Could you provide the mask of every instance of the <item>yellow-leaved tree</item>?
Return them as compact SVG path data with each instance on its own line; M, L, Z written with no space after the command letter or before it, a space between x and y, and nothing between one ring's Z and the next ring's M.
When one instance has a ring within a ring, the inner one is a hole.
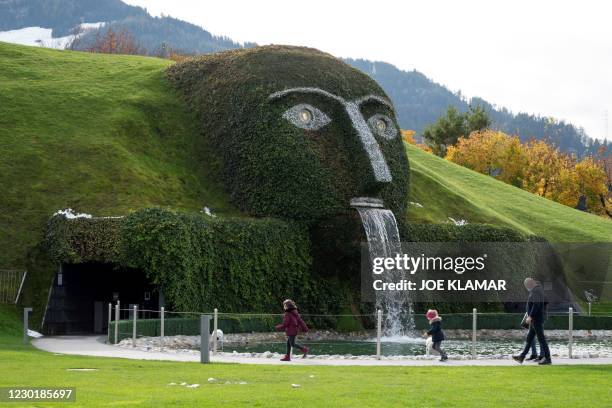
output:
M446 159L481 173L487 174L507 183L520 187L522 186L526 164L526 159L519 138L507 135L502 131L487 130L472 132L468 138L461 137L455 146L449 146L447 150Z
M610 215L610 211L606 206L606 197L608 192L607 183L607 177L606 173L599 163L597 163L592 157L588 157L575 165L575 183L581 196L586 197L586 206L592 212L602 215Z
M572 207L583 209L593 213L612 217L612 205L608 196L608 178L601 161L588 157L578 162L575 157L564 154L546 142L533 140L527 143L522 144L517 136L511 136L499 131L485 130L471 133L469 137L459 139L455 146L449 146L445 158L450 161L513 185L538 195Z

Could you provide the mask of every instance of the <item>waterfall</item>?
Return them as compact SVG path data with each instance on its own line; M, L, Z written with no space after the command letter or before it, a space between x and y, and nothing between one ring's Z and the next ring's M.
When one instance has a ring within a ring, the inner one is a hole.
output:
M368 198L359 198L351 200L351 206L358 210L366 234L370 260L376 257L394 257L401 252L401 242L395 217L392 211L383 208L383 200ZM385 337L394 337L407 336L414 329L414 310L407 292L376 291L376 307L382 309L384 314L383 327ZM387 280L397 282L404 278L404 272L397 270L385 271Z

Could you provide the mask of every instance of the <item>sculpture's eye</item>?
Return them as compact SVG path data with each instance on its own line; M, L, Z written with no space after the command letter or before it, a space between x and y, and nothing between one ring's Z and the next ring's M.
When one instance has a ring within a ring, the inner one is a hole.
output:
M388 116L380 114L376 114L369 118L368 123L372 129L374 133L388 140L390 140L396 137L398 133L396 128L392 121Z
M308 104L298 104L287 110L282 116L297 127L306 130L318 130L331 122L331 119L324 113L320 110Z

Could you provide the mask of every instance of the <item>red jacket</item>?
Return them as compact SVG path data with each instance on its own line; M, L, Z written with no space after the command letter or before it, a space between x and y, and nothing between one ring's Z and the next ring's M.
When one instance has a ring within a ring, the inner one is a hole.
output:
M297 310L298 309L289 309L284 314L283 323L276 326L276 330L280 331L284 329L286 336L292 336L297 335L299 330L303 332L307 332L308 328L304 321L301 318Z

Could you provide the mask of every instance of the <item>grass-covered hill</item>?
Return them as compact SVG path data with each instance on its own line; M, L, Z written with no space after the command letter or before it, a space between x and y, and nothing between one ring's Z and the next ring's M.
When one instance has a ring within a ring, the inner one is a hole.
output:
M23 267L26 249L42 239L42 227L51 214L59 209L70 207L78 211L101 216L121 215L142 207L157 206L196 211L207 205L216 211L226 211L228 206L226 197L213 178L214 163L200 147L198 130L191 115L164 78L164 72L170 61L143 57L117 56L51 50L0 43L0 209L0 267Z
M411 222L448 222L448 216L457 219L464 219L471 223L484 223L507 226L523 232L544 237L551 242L612 242L612 222L601 217L576 210L533 194L445 160L411 145L407 145L411 169L411 201L423 206L411 205L408 211L408 217Z
M0 43L0 232L0 267L22 267L26 258L26 251L42 239L42 226L53 212L66 207L100 216L125 214L139 208L154 206L195 211L207 205L218 212L234 212L217 180L218 164L211 153L202 148L197 122L163 75L170 61L144 57L103 55L35 48ZM448 222L447 217L464 218L471 222L484 222L504 225L543 236L551 240L612 242L612 222L556 204L409 147L413 183L411 200L422 204L423 208L409 206L409 220L421 222Z

